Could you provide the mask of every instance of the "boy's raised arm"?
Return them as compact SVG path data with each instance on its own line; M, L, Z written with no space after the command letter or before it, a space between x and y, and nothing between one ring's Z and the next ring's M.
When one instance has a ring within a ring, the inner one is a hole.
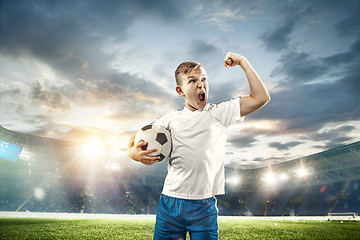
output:
M238 65L242 68L245 73L247 77L250 89L250 96L245 96L240 98L240 107L241 105L240 114L241 116L245 116L263 107L266 103L270 101L270 96L264 84L251 65L248 60L244 57L240 55L234 53L228 52L224 60L225 67L233 67Z
M128 145L127 154L130 158L134 160L142 163L146 165L151 165L159 161L160 157L156 156L150 156L149 154L158 150L156 149L152 149L144 150L143 151L142 146L144 146L148 143L146 142L141 142L134 144L134 142L136 134L135 134L130 137Z

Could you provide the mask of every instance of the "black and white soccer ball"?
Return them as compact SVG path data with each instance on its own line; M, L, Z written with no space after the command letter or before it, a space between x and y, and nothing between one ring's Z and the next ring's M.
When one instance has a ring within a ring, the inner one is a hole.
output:
M159 162L162 161L170 156L172 149L172 140L170 131L164 127L160 125L154 125L150 124L152 125L147 125L142 128L142 129L138 131L135 137L135 143L137 143L141 141L145 141L149 144L142 146L143 151L144 150L157 148L155 149L159 150L148 155L155 156L160 156Z

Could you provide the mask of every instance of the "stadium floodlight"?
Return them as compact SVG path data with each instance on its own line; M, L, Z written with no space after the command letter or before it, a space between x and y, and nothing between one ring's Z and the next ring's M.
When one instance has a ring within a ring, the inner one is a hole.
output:
M268 171L263 179L267 184L275 184L277 180L277 179L273 172L269 171L269 173Z
M232 185L238 185L240 182L240 177L236 175L234 175L226 179L226 182Z
M38 200L43 200L45 197L45 190L44 192L43 188L38 187L36 188L35 188L33 193L34 193L35 198Z
M104 149L100 141L100 140L93 138L94 139L90 139L89 143L82 146L82 152L88 155L93 156L97 156L103 153L104 151Z
M298 169L297 173L298 177L305 177L309 175L309 173L307 169L302 167Z

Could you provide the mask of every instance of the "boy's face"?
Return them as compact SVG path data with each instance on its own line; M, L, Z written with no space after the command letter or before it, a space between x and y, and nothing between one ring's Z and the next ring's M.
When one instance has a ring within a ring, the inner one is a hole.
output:
M186 106L192 111L201 110L206 106L208 95L208 89L207 76L204 68L200 67L194 69L187 73L182 76L182 84L177 86L176 89L177 93L184 98Z

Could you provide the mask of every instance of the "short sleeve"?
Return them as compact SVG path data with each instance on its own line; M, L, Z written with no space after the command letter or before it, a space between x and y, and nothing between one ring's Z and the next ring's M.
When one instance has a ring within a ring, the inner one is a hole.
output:
M167 129L169 129L169 126L171 118L171 113L167 113L169 114L166 114L160 117L151 124L158 125L160 125L166 128Z
M221 124L227 127L234 123L239 121L243 121L245 117L240 117L240 97L238 97L231 100L219 103L220 104L213 104L211 108L211 116L221 122Z

